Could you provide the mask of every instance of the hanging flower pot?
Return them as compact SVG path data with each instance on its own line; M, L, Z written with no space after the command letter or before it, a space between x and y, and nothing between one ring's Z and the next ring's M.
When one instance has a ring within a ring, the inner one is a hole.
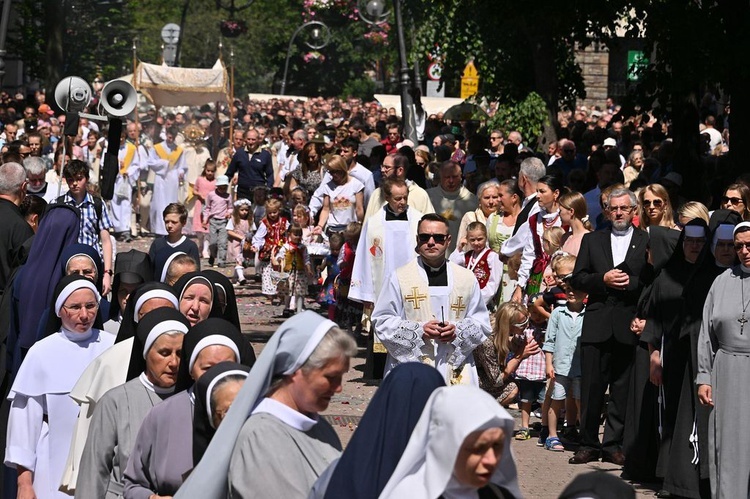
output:
M246 33L247 31L247 26L245 22L240 20L224 20L226 21L221 21L219 25L222 36L226 38L235 38Z
M310 63L314 61L320 62L320 63L324 62L326 58L325 57L324 55L317 51L312 51L303 55L303 59L305 63Z

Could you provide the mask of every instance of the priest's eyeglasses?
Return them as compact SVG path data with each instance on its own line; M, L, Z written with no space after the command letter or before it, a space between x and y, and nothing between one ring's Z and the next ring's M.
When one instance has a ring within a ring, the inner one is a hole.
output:
M615 213L619 211L623 212L624 213L629 213L636 207L632 206L609 206L608 211Z
M448 236L447 234L435 234L421 233L417 235L418 241L422 244L428 243L432 237L436 244L444 244Z
M740 252L743 248L749 251L750 251L750 242L738 242L733 244L736 251Z
M82 304L64 305L62 306L64 309L73 314L78 313L85 309L88 313L97 310L98 304L94 302L90 303Z

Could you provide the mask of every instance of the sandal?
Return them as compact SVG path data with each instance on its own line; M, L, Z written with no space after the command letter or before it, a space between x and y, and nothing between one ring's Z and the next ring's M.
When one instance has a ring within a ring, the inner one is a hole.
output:
M520 428L520 429L516 431L514 436L515 440L521 441L528 440L531 438L528 428Z
M550 451L557 452L561 452L565 450L564 446L558 437L548 437L545 442L545 449Z

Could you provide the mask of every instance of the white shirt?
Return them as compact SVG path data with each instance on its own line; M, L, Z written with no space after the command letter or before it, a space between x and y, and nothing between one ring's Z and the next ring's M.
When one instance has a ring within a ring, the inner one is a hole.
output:
M617 266L624 262L633 233L633 227L629 226L625 231L618 231L613 228L612 230L611 245L614 266Z

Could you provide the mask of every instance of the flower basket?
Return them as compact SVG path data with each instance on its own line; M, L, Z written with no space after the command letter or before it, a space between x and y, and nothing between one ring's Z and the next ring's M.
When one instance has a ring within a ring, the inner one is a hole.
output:
M226 38L235 38L241 36L247 32L247 24L243 21L231 20L220 21L219 25L222 36Z
M314 61L321 63L325 61L325 56L321 53L317 51L312 51L303 55L303 61L306 63L310 63Z

